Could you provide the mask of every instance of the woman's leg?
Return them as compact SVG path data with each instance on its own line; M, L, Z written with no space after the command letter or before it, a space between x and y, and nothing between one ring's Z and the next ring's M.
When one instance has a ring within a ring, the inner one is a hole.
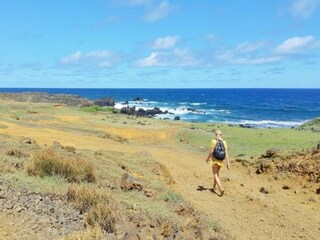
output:
M216 164L214 164L212 170L213 170L214 184L214 189L216 184L217 184L220 190L220 191L224 191L224 189L222 188L219 176L220 166Z

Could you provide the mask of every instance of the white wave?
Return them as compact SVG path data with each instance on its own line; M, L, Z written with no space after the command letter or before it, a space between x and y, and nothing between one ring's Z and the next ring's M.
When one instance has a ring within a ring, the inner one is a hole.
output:
M196 106L205 105L208 103L190 103L190 105Z
M243 120L241 121L236 124L241 124L250 126L261 127L294 127L302 124L306 122L307 121L284 121L266 120L257 121L253 120Z
M168 112L172 114L182 115L187 114L202 114L200 115L206 114L206 112L202 110L198 109L189 108L185 107L181 107L177 108L167 108ZM161 107L160 109L162 110Z
M128 106L128 104L118 103L116 103L114 107L114 108L119 109L120 109L124 107Z

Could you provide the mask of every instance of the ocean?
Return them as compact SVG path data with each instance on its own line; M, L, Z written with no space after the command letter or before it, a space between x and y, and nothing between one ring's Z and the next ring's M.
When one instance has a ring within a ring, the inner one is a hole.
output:
M173 119L178 115L182 121L197 122L221 122L233 124L243 124L244 126L260 128L289 128L297 126L307 121L320 116L320 89L79 89L13 88L0 88L0 92L42 92L55 93L76 94L91 100L106 97L110 97L116 100L116 109L128 105L124 103L128 101L129 105L138 108L151 109L158 106L162 111L168 110L169 114L162 114L155 117L160 118L166 118ZM144 99L143 101L132 101L138 97Z

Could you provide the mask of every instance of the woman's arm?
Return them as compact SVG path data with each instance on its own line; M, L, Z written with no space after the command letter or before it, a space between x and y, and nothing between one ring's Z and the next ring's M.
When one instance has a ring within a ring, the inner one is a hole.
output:
M212 157L213 152L213 148L211 147L210 147L208 156L206 160L206 162L210 162L209 161Z
M225 148L226 154L226 158L225 158L227 162L227 169L230 170L230 163L228 154L228 150L226 149Z

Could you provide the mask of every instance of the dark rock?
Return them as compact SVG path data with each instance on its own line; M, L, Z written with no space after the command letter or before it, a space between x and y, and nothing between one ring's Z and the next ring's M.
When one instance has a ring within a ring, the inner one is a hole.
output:
M137 97L132 100L134 101L144 101L144 99L140 97Z
M252 128L252 126L244 124L239 124L239 127L244 128Z
M144 195L148 197L152 197L156 195L156 191L152 189L145 189L144 191Z
M260 157L261 158L273 158L278 156L280 151L277 149L270 149L268 150L267 150L265 154Z
M267 188L263 187L261 187L260 190L260 192L265 194L269 194L269 190Z
M180 119L180 116L175 116L174 120L177 121L181 120Z
M96 105L101 106L112 106L112 108L115 104L116 103L114 99L110 98L102 98L94 100L94 102L92 102Z
M320 194L320 186L317 190L316 188L316 194Z
M166 111L164 112L159 109L158 107L154 107L153 109L143 110L145 109L139 108L137 111L135 106L131 107L127 106L120 109L120 113L129 115L133 115L141 117L152 117L158 114L163 114L168 112Z
M136 190L141 191L143 187L142 188L142 183L136 178L132 176L127 173L125 173L122 177L120 187L124 190Z
M264 163L262 163L257 167L256 174L260 174L271 171L272 169L272 167L270 163L262 162Z
M36 141L28 137L23 137L20 139L20 143L27 144L35 144L36 142Z
M285 190L289 190L291 188L289 186L285 185L281 188Z
M131 107L127 106L128 107L124 107L120 109L120 113L130 115L135 115L135 106Z

